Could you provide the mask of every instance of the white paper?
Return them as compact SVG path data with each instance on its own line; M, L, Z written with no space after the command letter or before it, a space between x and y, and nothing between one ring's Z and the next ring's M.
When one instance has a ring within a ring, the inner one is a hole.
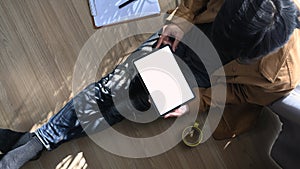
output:
M128 0L89 0L89 4L91 13L94 19L94 23L96 27L98 27L113 24L143 17L158 14L160 13L160 8L158 0L137 0L131 3L120 9L119 10L119 5L120 5Z

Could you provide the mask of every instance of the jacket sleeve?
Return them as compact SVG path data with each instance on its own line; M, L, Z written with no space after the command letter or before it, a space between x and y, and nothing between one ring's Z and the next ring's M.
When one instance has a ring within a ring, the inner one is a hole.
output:
M199 12L199 10L206 6L209 0L182 0L181 3L172 13L167 19L169 21L177 25L185 32L187 32L190 28L191 26L194 22L195 15ZM185 23L188 22L190 23Z
M256 86L239 84L232 84L228 83L230 84L218 84L213 87L215 88L198 88L200 96L200 105L199 112L203 112L207 111L209 107L222 107L225 105L232 105L249 104L253 104L257 105L264 106L268 105L274 101L288 94L292 89L283 91L279 91L275 92L273 90ZM223 96L215 95L213 99L212 97L212 90L215 90L216 93L220 93L217 91L226 90L226 92L225 101Z

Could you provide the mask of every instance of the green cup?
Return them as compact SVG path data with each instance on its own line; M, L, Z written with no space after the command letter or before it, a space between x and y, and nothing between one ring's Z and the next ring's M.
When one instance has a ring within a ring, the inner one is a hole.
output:
M203 138L203 134L201 129L199 127L199 123L195 122L193 126L189 126L184 129L182 133L182 139L185 144L190 147L194 147L200 144Z

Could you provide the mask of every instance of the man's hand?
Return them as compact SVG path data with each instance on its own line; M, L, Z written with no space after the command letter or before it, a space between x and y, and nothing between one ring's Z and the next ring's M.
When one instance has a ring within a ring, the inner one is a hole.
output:
M184 34L184 33L177 25L173 24L168 24L163 27L162 33L158 41L156 48L159 48L162 44L165 45L167 44L171 46L174 53L181 39L183 38Z
M183 105L176 109L172 112L169 113L164 116L164 118L175 117L179 117L187 113L188 111L189 113L189 107L186 103L185 105Z

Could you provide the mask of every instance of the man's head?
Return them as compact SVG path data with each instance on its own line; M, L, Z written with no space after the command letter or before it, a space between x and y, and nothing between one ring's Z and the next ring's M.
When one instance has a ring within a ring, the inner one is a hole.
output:
M288 40L295 28L300 26L298 18L299 12L297 8L292 0L225 0L225 2L217 16L213 25L212 34L212 41L218 51L223 55L230 55L243 60L250 60L259 58L283 46Z

